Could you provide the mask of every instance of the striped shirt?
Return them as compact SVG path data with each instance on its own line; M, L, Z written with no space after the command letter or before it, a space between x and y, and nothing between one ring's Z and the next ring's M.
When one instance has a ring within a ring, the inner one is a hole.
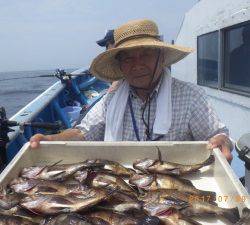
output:
M171 89L172 101L172 117L171 126L167 134L161 137L160 141L204 141L215 135L215 134L224 133L228 134L228 130L223 123L221 123L216 113L209 102L203 89L194 84L188 83L172 77L172 85ZM107 94L91 109L76 128L80 129L83 133L86 141L104 141L105 126L107 107L115 91ZM131 89L130 94L135 119L138 130L138 133L141 141L147 141L146 127L142 119L143 110L145 102L143 102ZM127 101L123 123L123 141L137 141L132 121L130 108ZM156 111L156 101L160 83L155 89L151 95L150 113L149 123L151 131L152 129ZM144 115L145 120L148 121L148 104L147 104ZM156 139L159 135L152 133L151 140Z

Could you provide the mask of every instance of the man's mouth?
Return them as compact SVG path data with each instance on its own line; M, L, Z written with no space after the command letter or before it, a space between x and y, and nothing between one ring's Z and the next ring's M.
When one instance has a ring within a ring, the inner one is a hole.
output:
M142 74L140 75L136 75L133 77L138 78L149 76L149 74Z

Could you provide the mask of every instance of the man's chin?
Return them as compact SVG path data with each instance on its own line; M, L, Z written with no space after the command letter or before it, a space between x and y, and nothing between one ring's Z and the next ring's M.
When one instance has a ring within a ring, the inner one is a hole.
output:
M135 82L137 83L131 83L130 85L134 87L134 88L143 89L147 89L149 85L150 84L145 84L141 82L139 83Z

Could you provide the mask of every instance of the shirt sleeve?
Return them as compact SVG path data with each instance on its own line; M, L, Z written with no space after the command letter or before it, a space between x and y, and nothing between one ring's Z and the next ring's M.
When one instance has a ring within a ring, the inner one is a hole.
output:
M219 119L215 111L210 103L209 103L207 95L206 95L204 90L200 89L197 89L192 97L192 101L190 105L191 107L191 115L189 125L194 140L199 141L206 141L213 136L220 133L224 133L228 135L229 135L229 132L227 128Z
M80 124L75 127L80 130L85 134L84 135L84 139L87 141L103 141L104 139L105 128L106 114L106 108L107 94L103 96L101 100L96 103L90 110L82 120Z

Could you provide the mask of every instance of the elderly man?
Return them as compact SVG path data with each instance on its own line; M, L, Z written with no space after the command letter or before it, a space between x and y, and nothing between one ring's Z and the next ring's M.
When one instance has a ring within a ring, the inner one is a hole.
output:
M108 81L113 81L120 80L118 88L104 96L90 111L77 127L76 129L69 129L59 134L53 135L46 135L38 134L32 137L30 141L32 147L36 148L41 140L53 141L58 140L114 141L191 141L210 140L209 148L219 147L229 162L232 160L231 149L232 145L228 137L228 130L219 120L215 112L207 100L203 90L194 84L184 82L172 77L167 67L179 61L190 53L191 49L165 43L160 38L157 25L152 20L135 20L127 23L121 26L114 31L114 47L98 55L93 61L90 68L92 73L99 78Z

